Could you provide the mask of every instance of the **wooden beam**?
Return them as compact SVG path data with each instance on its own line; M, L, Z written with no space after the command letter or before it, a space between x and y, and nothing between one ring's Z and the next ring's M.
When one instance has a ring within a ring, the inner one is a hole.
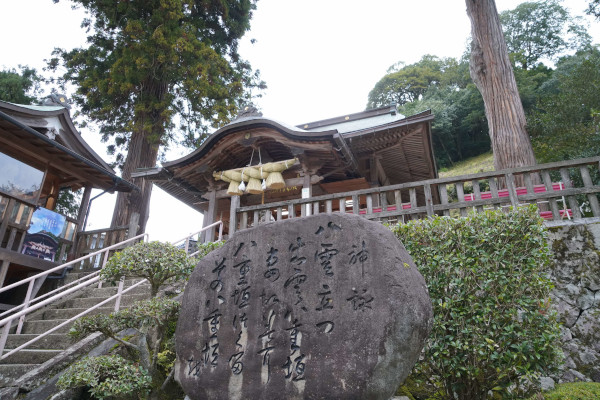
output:
M386 174L379 157L374 157L373 159L379 182L381 185L386 186L390 185L390 181Z
M53 268L59 265L58 263L26 255L10 250L0 248L0 260L5 261L10 263L24 266L43 271ZM55 274L59 274L56 271Z
M334 135L334 139L340 148L342 153L349 163L352 171L354 173L358 172L358 163L352 151L341 134L337 133L339 134Z
M82 169L82 165L63 160L57 155L49 153L39 147L33 149L22 139L15 137L10 140L4 136L0 136L0 141L10 147L16 148L16 149L24 154L37 160L40 160L40 156L44 158L52 168L58 170L67 175L76 177L82 181L94 183L100 187L105 187L107 182L85 173Z

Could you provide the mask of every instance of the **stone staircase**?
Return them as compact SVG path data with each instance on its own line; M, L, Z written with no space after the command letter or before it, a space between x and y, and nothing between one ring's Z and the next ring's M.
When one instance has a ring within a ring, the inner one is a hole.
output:
M117 286L107 286L111 284L104 283L103 288L97 288L97 284L66 297L66 298L33 313L29 316L23 326L22 333L18 335L13 333L9 335L4 353L9 351L84 311L117 293ZM0 361L0 388L12 386L15 381L27 373L39 367L46 362L58 356L73 345L74 341L68 335L71 323L46 336L24 349ZM120 304L121 308L125 308L140 300L147 299L150 293L149 285L143 284L123 295ZM102 313L108 314L114 311L114 300L91 312L87 315ZM62 284L65 284L83 277L86 273L68 273ZM125 288L140 280L125 280Z

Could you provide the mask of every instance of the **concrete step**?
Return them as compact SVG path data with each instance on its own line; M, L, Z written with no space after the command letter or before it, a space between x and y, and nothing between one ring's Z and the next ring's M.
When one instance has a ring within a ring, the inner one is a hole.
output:
M0 387L5 387L10 386L13 381L19 378L24 375L31 370L38 366L33 364L0 364Z
M63 284L67 284L82 278L91 274L95 272L97 272L97 270L87 270L89 271L79 272L74 272L72 271L68 273L67 274L63 280L62 279ZM129 285L140 280L142 278L137 278L133 279L126 279L125 281L126 285L129 284ZM110 285L112 283L108 282L103 283L106 285Z
M67 320L65 319L62 320L56 319L54 320L27 320L23 325L22 333L27 334L40 334L44 333L63 322ZM53 332L54 333L67 334L69 331L71 323L64 326Z
M0 365L23 364L41 364L45 362L59 354L62 350L31 349L24 349L0 361ZM11 350L9 349L5 349L4 354Z
M107 298L117 294L118 290L117 286L104 286L101 288L93 287L85 289L82 293L81 297L102 297ZM130 290L127 294L150 294L150 285L143 284ZM127 285L123 288L125 289L128 287Z
M55 309L51 308L43 311L40 319L46 320L59 319L69 319L87 310L87 308L65 308ZM92 311L85 315L107 314L111 314L114 310L114 306L112 307L101 307Z
M67 335L60 333L53 333L36 341L27 347L27 349L52 349L56 350L65 349L72 345L73 343L72 339ZM18 335L14 334L9 334L7 339L6 348L11 349L15 348L38 336L37 334L22 334Z
M71 271L67 273L67 274L63 280L63 283L66 284L75 281L84 277L92 273L97 272L95 271L75 272Z
M79 298L70 299L56 305L56 308L89 308L97 304L106 299L106 297L77 297ZM149 298L149 293L147 294L135 294L131 295L127 294L122 297L121 301L121 305L126 306L131 306L134 302L147 299ZM115 299L110 302L106 303L103 307L110 307L115 305Z

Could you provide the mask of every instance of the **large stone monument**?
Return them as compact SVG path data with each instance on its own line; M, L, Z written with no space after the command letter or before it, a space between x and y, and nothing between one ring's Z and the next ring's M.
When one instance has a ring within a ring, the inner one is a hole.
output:
M336 213L278 222L238 232L222 247L203 258L194 271L186 288L176 334L176 378L192 400L362 399L389 399L417 360L432 323L432 309L425 283L403 246L386 227L356 216Z

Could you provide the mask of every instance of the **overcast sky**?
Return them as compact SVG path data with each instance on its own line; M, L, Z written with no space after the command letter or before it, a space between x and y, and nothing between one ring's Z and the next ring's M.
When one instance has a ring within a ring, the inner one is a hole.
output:
M261 74L269 87L257 102L265 116L293 125L360 111L366 107L368 93L391 65L399 61L414 63L427 53L441 57L460 57L465 49L470 30L464 0L302 0L259 0L251 23L252 29L242 40L240 52ZM71 2L63 0L56 4L49 0L0 0L0 67L12 68L22 64L42 70L54 47L71 48L85 45L85 32L79 27L84 14L82 10L71 10ZM152 239L172 240L197 229L202 222L199 214L155 188L152 201L148 229ZM91 228L101 228L110 222L112 208L109 196L105 195L94 203L91 213ZM104 145L99 142L95 133L84 131L83 136L101 156L107 158ZM575 15L583 15L587 0L564 0L563 4ZM515 8L522 0L495 0L499 11ZM596 43L600 42L600 24L586 17L591 23L589 29ZM173 151L168 159L183 156L187 151ZM174 224L177 218L184 222ZM257 39L253 45L249 39Z

